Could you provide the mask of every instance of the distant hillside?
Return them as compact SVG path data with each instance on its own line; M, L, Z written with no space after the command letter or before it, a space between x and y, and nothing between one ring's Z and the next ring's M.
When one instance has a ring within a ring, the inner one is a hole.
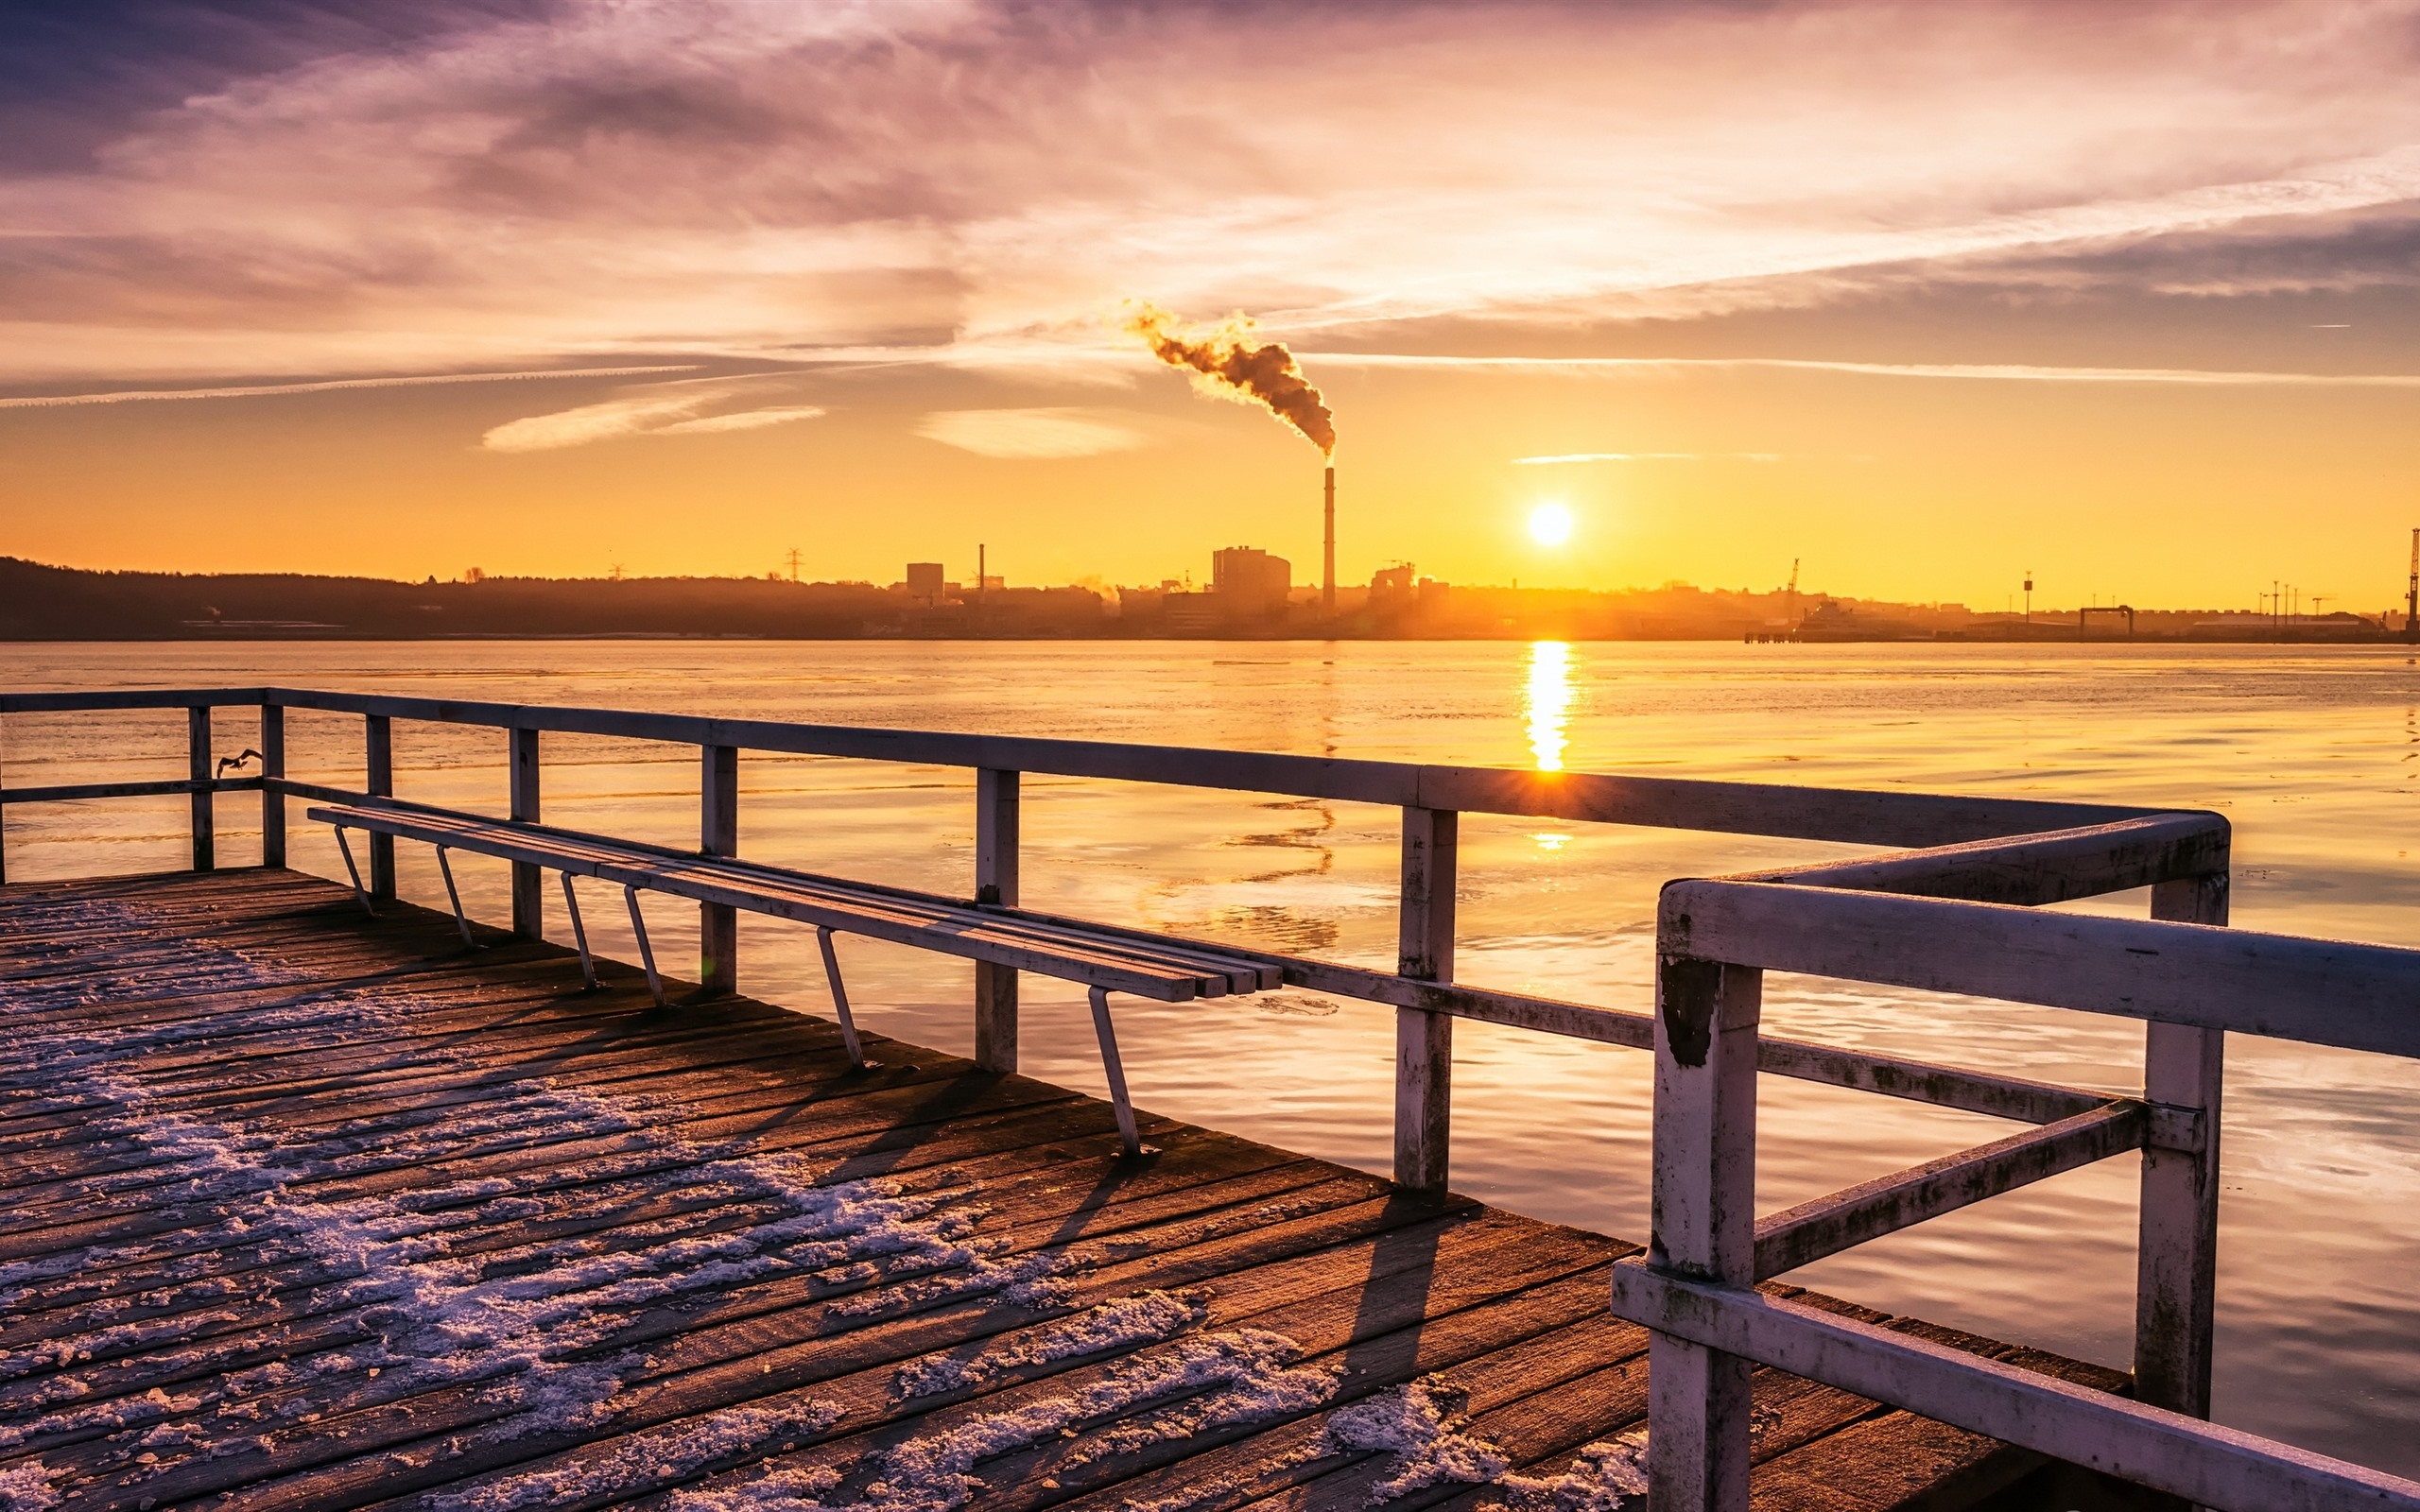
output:
M1783 591L1705 590L1680 583L1614 590L1457 587L1389 568L1368 588L1340 588L1335 615L1323 611L1316 590L1296 587L1286 600L1161 588L1116 590L1113 600L1085 588L991 588L971 602L959 583L929 598L911 597L905 585L737 578L503 579L442 583L285 574L193 575L70 570L0 557L0 642L55 640L397 639L573 637L721 637L807 640L916 638L1740 640L1814 642L1964 641L2375 641L2400 634L2401 616L2305 615L2284 620L2238 611L2037 609L2029 620L1945 604L1896 604Z
M732 578L537 579L490 578L475 583L406 583L382 579L283 574L190 575L72 570L0 557L0 640L121 640L251 638L432 638L453 636L731 636L821 639L903 633L900 596L875 586ZM998 594L995 633L1096 633L1102 612L1099 599L1080 590L1026 591Z

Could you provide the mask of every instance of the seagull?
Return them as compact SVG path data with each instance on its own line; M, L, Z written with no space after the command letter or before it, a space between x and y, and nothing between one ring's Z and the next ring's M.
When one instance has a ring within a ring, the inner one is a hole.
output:
M261 759L261 752L248 747L235 756L219 758L214 779L223 776L231 768L240 769L248 761Z

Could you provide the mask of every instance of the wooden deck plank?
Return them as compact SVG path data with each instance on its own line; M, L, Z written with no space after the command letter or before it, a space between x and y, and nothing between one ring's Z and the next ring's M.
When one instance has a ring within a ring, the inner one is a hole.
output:
M738 998L655 1007L635 971L612 962L590 991L567 951L487 931L466 951L450 919L398 903L367 919L348 890L285 871L248 870L0 887L0 1475L91 1507L404 1508L785 1505L1319 1507L1495 1505L1578 1472L1606 1489L1596 1455L1644 1416L1645 1333L1604 1312L1608 1264L1633 1247L1145 1114L1154 1158L1122 1160L1105 1104L873 1035L877 1069L850 1066L832 1024ZM2000 1446L1769 1370L1757 1376L1759 1507L1869 1508L1964 1505L2034 1467ZM1461 1478L1371 1446L1369 1422L1429 1412L1446 1448L1474 1447ZM2102 1385L2123 1377L1903 1319L1893 1325Z
M450 1433L465 1433L513 1415L509 1403L501 1406L477 1383L451 1383L427 1391L400 1390L359 1368L312 1369L303 1382L253 1396L253 1403L277 1413L286 1405L306 1406L322 1422L270 1431L274 1443L199 1469L213 1480L201 1486L164 1485L163 1494L179 1497L215 1489L225 1477L255 1480L417 1440L438 1423ZM887 1294L878 1283L899 1278L818 1275L817 1302L807 1311L823 1337L854 1327L865 1336L855 1341L856 1352L887 1352L890 1364L923 1352L934 1337L956 1334L971 1322L1010 1315L1005 1310L959 1307L951 1326L916 1315L954 1301L985 1297L982 1278L911 1270L912 1282L935 1287L916 1301L914 1327L890 1329L883 1314L849 1314L852 1300ZM785 1382L786 1371L762 1367L762 1341L781 1332L761 1315L716 1330L694 1330L677 1336L691 1376L707 1364L751 1389ZM106 1475L124 1471L128 1453L122 1446L106 1446L89 1458L71 1450L45 1458ZM1131 1228L1146 1243L1184 1243L1204 1224L1182 1220ZM193 1411L203 1414L217 1403L207 1383L189 1383L175 1394L200 1397ZM633 1329L603 1342L608 1349L655 1343L644 1329ZM910 1345L873 1342L901 1332L916 1342ZM527 1438L527 1423L511 1423L509 1441ZM256 1490L261 1505L284 1504ZM707 1406L723 1405L709 1390Z

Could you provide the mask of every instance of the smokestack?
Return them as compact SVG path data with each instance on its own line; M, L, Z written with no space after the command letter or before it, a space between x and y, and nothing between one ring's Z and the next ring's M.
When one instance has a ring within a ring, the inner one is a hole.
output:
M2420 644L2420 527L2412 531L2411 563L2404 638L2407 644Z
M1336 610L1335 594L1336 574L1335 495L1335 469L1330 465L1324 471L1324 546L1322 590L1322 605L1324 613L1332 618Z

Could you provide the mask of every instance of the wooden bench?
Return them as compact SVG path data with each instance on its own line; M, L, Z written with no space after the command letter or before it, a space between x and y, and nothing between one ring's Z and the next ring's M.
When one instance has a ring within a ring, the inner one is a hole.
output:
M802 922L815 927L844 1044L854 1064L866 1066L833 943L837 933L856 934L1085 985L1113 1104L1128 1153L1142 1151L1108 1007L1111 991L1174 1003L1266 990L1281 986L1281 969L1272 961L1193 942L724 858L689 854L527 823L494 820L423 809L331 803L310 808L306 816L334 827L353 886L365 911L375 913L346 834L353 830L432 844L465 945L476 946L447 858L455 849L558 871L586 982L597 983L572 878L589 876L622 887L651 993L660 1006L666 1000L637 895L649 890Z

